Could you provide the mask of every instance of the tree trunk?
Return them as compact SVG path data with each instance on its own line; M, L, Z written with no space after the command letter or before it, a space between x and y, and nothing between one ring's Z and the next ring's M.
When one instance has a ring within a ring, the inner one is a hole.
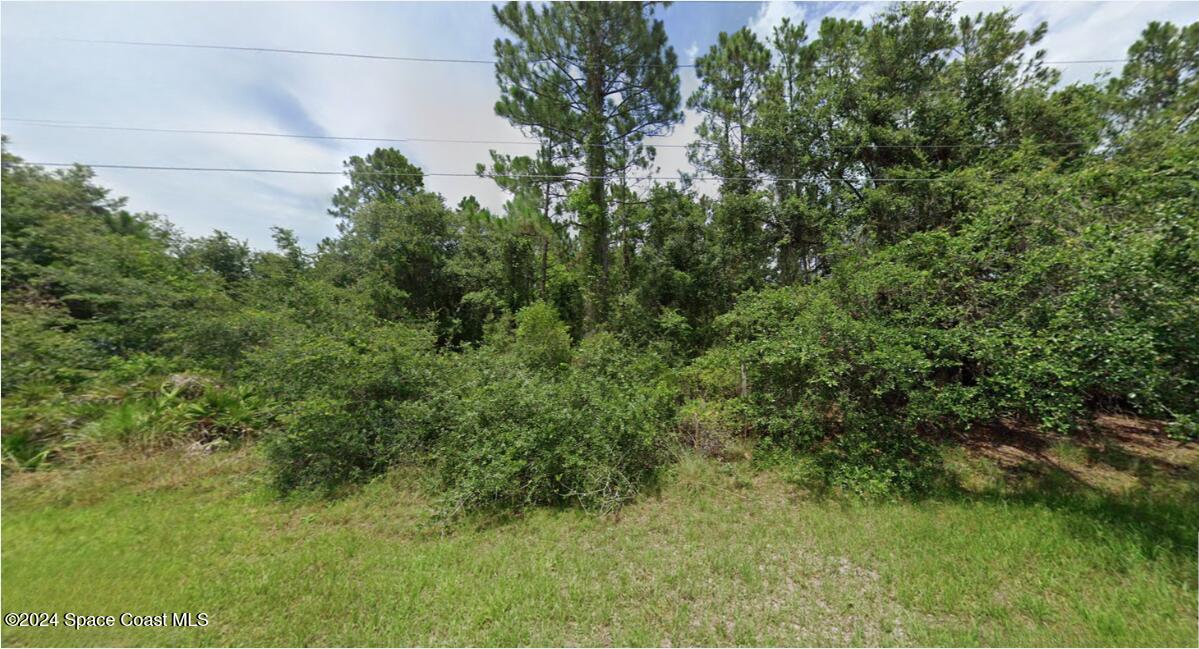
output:
M590 201L592 209L586 232L589 236L588 269L591 281L591 296L587 310L588 324L593 326L606 321L608 312L609 276L609 229L607 209L605 176L607 171L606 149L604 145L605 127L604 100L604 61L603 50L605 45L599 31L600 23L597 19L590 26L589 52L587 57L588 127L586 158Z
M543 301L547 299L547 285L548 263L548 254L549 240L548 236L543 236L542 247L542 253L540 291L540 297Z

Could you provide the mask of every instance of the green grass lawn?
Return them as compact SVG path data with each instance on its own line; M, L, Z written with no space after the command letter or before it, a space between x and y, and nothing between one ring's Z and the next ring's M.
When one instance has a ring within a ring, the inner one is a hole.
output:
M4 645L864 645L1196 645L1196 533L1199 510L1195 462L1168 472L1130 454L1062 453L1079 465L1115 465L1134 482L1114 492L1085 485L1068 466L1024 473L1014 481L976 458L955 457L973 490L915 502L859 503L807 494L770 472L753 472L748 464L685 458L661 481L660 489L610 517L547 508L512 517L438 525L414 475L401 470L337 501L279 501L265 488L256 452L250 449L194 458L172 452L141 460L6 478L3 507L3 610L93 614L205 612L212 622L205 628L2 628Z

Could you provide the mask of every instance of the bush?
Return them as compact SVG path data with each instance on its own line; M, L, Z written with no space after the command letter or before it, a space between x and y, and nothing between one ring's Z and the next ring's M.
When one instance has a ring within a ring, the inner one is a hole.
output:
M372 325L349 323L339 331L297 327L249 356L242 377L268 397L280 403L281 429L269 435L266 444L276 485L285 492L301 488L328 490L378 474L402 459L417 460L437 436L434 387L439 371L433 336L428 330L403 324L382 322Z
M556 378L521 367L504 356L483 349L464 361L473 367L462 375L451 402L452 422L438 444L439 473L444 488L447 512L455 512L492 507L522 507L537 504L577 504L587 509L611 510L635 495L665 461L675 391L661 362L652 356L629 352L609 335L596 335L584 341L569 367Z
M547 369L556 369L570 360L571 350L571 339L566 325L561 321L555 308L544 302L536 302L521 309L516 316L516 352L529 367Z
M1097 406L1152 416L1196 412L1196 337L1178 327L1182 313L1193 323L1199 316L1194 280L1199 258L1165 254L1179 249L1179 232L1194 232L1193 217L1178 217L1186 207L1165 191L1161 204L1146 198L1090 197L1084 186L1099 181L1086 176L1046 179L1047 187L976 187L979 209L955 228L920 233L868 255L849 255L818 283L743 294L734 310L718 319L724 342L693 363L686 373L692 396L734 404L745 410L753 429L787 447L817 451L829 482L857 491L910 490L930 481L927 458L935 455L924 436L1010 419L1029 421L1046 430L1069 431L1078 427ZM1082 197L1077 205L1061 205L1060 192L1068 189ZM1146 180L1134 185L1142 190L1156 181Z
M340 486L362 482L404 461L412 462L419 459L419 444L415 441L425 434L429 411L422 403L413 401L397 403L358 403L318 396L297 402L282 418L280 429L265 439L264 447L272 468L275 486L283 493L306 489L330 494Z
M941 459L936 446L922 437L896 427L882 428L888 424L884 418L876 417L851 426L841 434L819 448L815 455L820 477L825 485L844 494L867 498L877 498L895 494L916 494L926 492L933 488L942 472Z
M287 331L274 342L250 355L243 378L277 401L290 404L282 409L281 427L264 441L276 486L285 492L305 488L328 492L344 484L360 482L400 464L435 458L447 512L541 504L576 503L588 509L610 510L634 495L665 460L675 392L665 365L656 356L631 352L609 335L592 336L572 354L569 335L552 307L538 302L518 312L515 330L490 330L484 347L437 354L430 331L397 323L349 324L330 331L314 326Z
M106 355L82 336L70 331L76 327L64 309L47 306L6 304L4 305L3 338L3 391L5 395L25 385L33 383L50 383L67 386L79 384L105 365Z

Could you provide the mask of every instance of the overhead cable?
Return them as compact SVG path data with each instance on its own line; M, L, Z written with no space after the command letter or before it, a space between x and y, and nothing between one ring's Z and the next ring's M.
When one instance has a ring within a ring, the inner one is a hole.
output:
M404 56L304 49L229 45L110 39L94 39L54 37L49 40L82 43L166 48L195 49L302 55L425 63L473 64L493 65L497 62L492 59L430 57ZM1041 63L1052 65L1125 63L1129 60L1125 58L1105 59L1047 60ZM681 68L696 68L696 63L678 63L674 66ZM666 63L650 63L643 66L671 65Z
M333 176L346 175L347 171L286 169L272 168L215 167L92 163L44 162L22 161L24 165L48 167L84 167L100 169L202 172L217 172ZM507 174L487 172L478 173L458 172L403 172L380 170L359 170L353 174L399 177L444 177L493 179L497 178L543 180L576 181L580 182L597 179L618 180L622 178L618 175L556 174ZM769 180L815 184L825 184L829 182L861 182L868 181L877 183L967 181L972 178L941 176L900 178L876 177L829 178L793 177L769 178ZM765 178L674 175L646 175L629 178L635 182L653 181L719 181L761 180ZM18 166L11 163L5 163L9 167Z
M43 119L5 118L0 120L39 127L96 130L184 134L245 136L343 141L411 143L493 144L498 145L539 145L537 140L504 140L415 137L378 137L325 135L236 130L144 127L99 124ZM1040 142L968 143L882 144L866 143L824 146L819 148L839 150L892 149L944 149L1045 147L1087 145L1085 142L1073 141L1069 142ZM654 148L688 148L690 144L650 143ZM714 143L696 142L696 146L715 146ZM607 148L620 149L619 145L600 145Z

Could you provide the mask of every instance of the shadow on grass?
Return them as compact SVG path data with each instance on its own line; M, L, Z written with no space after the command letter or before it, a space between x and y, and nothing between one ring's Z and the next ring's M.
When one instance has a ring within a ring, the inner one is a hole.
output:
M1144 556L1151 559L1163 556L1190 559L1195 558L1196 536L1199 531L1199 462L1178 463L1133 452L1110 440L1091 437L1081 449L1082 464L1059 461L1042 440L1024 449L1032 459L999 467L999 479L984 488L968 488L961 477L947 471L944 486L931 497L1043 508L1062 514L1071 532L1088 541L1097 542L1118 538L1134 540ZM1088 472L1121 478L1121 488L1111 487L1091 478Z

